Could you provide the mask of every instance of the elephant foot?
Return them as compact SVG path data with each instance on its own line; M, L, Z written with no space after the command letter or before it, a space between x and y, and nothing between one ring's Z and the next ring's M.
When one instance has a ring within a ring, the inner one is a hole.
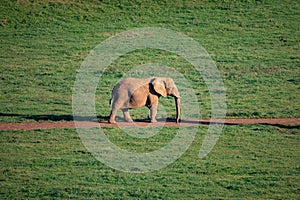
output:
M116 122L115 120L108 120L108 123L113 124L117 123Z
M131 119L125 119L125 121L129 123L133 123L133 120Z
M155 119L151 119L151 123L156 123L158 121Z

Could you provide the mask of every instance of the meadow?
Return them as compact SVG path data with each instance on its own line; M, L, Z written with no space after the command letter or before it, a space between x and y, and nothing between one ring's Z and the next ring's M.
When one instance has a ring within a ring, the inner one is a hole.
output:
M72 121L72 94L75 79L81 64L92 49L106 39L120 32L140 27L162 27L186 34L204 47L215 62L222 77L226 90L227 118L259 118L300 117L299 101L300 91L299 49L300 37L299 25L300 3L296 1L256 1L252 0L240 1L215 0L211 1L116 1L45 0L41 1L18 0L14 1L4 0L0 2L0 122ZM299 199L299 134L299 126L282 126L250 125L226 126L216 146L208 156L201 160L197 157L200 146L208 126L199 125L194 142L183 156L166 168L146 174L132 174L114 170L96 160L85 148L75 130L69 129L38 130L32 131L0 131L1 152L0 195L1 199L51 199L57 198L94 199L225 199ZM110 110L109 102L111 89L124 73L137 66L149 63L160 63L174 68L188 79L198 98L201 118L206 119L210 117L210 95L203 80L189 62L178 56L159 50L144 49L128 53L112 63L102 75L102 80L96 90L96 111L100 120L105 120ZM151 151L166 144L176 129L173 127L163 127L162 136L140 140L126 136L117 128L104 128L112 140L122 147L134 151ZM139 109L133 112L134 119L144 119L146 109ZM167 98L160 101L167 107L174 102Z
M240 126L226 126L224 131L212 152L201 161L198 157L198 152L207 127L205 126L200 127L194 142L183 156L166 168L148 173L135 174L122 172L114 170L98 161L83 146L75 130L67 129L63 130L1 131L1 173L0 177L1 183L1 199L134 199L279 199L298 199L299 193L299 131L275 127L268 127L261 125ZM128 139L127 135L115 128L106 128L111 140L124 148L142 151L151 151L163 142L159 135L149 140ZM164 128L164 134L172 134L175 128Z

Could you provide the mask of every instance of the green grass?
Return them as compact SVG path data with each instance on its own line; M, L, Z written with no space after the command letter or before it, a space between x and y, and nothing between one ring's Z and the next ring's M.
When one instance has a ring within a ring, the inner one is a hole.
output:
M4 122L13 121L35 121L46 115L54 115L49 120L65 118L59 116L72 116L71 102L72 90L77 71L86 56L97 45L114 34L137 27L162 27L184 33L200 43L213 58L221 74L226 88L228 111L228 117L300 117L298 98L299 94L299 26L298 22L300 6L298 2L290 1L217 1L185 2L181 1L149 2L85 1L84 3L80 1L9 1L5 0L0 3L1 20L0 34L1 45L0 50L0 82L1 86L0 95L0 121ZM189 63L181 58L164 52L143 50L133 52L115 61L105 72L103 82L99 83L97 97L97 114L103 116L108 115L110 110L108 103L111 89L123 74L131 68L148 63L161 63L174 68L184 75L191 83L199 99L202 118L210 118L210 105L209 94L203 80Z
M214 149L208 156L201 160L197 157L207 126L199 127L194 142L183 156L167 167L150 173L140 174L125 173L111 169L95 159L83 146L75 130L68 129L60 130L12 131L4 131L0 132L1 152L1 170L0 177L1 187L0 191L1 199L29 199L34 198L51 199L56 198L65 199L69 198L80 199L118 199L122 198L143 199L147 198L152 199L239 199L298 199L299 193L300 170L299 172L300 134L299 129L285 129L276 127L259 125L247 125L243 126L227 126ZM139 139L128 137L115 128L104 128L104 133L109 134L110 139L125 149L143 152L152 151L159 145L169 141L175 130L171 127L165 128L161 134L149 139Z

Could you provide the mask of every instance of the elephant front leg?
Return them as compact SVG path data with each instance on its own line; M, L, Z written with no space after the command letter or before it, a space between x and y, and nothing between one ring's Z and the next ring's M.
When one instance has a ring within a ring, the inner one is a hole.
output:
M156 118L157 110L158 105L152 105L150 108L150 117L151 123L153 123L157 122Z
M129 122L133 122L133 121L128 111L128 108L123 108L125 109L122 109L125 120L125 121Z

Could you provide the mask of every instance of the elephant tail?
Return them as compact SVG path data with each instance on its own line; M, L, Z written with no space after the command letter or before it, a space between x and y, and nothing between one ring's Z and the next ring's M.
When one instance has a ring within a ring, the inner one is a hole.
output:
M114 86L114 87L111 93L111 97L109 103L111 105L114 98L114 94L116 91L115 90L117 89L118 85Z
M109 105L111 105L113 99L113 95L112 95L109 101Z
M113 104L112 103L113 97L113 91L111 94L111 97L109 101L109 105Z

